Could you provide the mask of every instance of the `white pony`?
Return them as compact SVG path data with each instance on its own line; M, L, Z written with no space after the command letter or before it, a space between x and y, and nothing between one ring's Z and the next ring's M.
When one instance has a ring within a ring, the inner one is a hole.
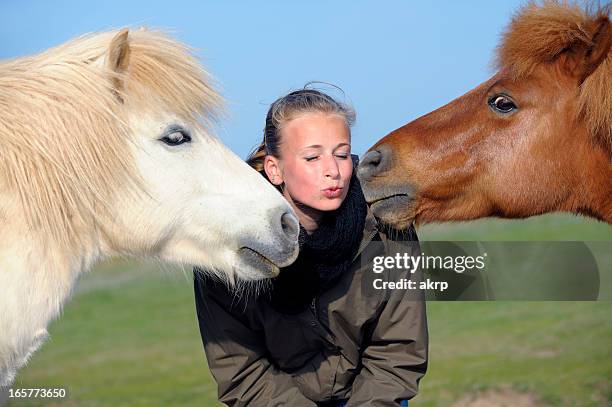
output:
M290 207L273 187L210 134L210 125L221 102L207 75L186 47L157 32L120 30L82 37L37 55L0 63L0 387L6 392L18 370L47 337L47 325L58 316L79 275L91 268L97 260L115 255L131 255L193 265L209 270L230 281L237 279L255 280L275 276L281 268L293 262L297 255L298 221Z

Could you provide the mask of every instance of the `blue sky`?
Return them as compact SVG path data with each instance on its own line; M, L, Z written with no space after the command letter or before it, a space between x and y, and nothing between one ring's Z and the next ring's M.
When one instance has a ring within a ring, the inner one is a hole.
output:
M493 52L502 31L522 1L419 2L401 1L279 1L113 1L96 2L76 1L31 1L1 0L0 5L0 59L11 58L35 53L84 33L128 26L137 27L143 25L167 30L175 37L195 48L202 62L218 81L222 94L227 100L228 114L221 124L218 136L242 158L259 142L268 105L277 97L312 80L329 82L340 86L357 112L357 122L353 130L353 152L360 154L385 134L459 96L491 76Z

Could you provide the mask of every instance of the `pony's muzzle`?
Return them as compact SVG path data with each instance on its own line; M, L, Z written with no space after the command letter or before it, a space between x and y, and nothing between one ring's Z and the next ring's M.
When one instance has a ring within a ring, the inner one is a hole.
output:
M284 267L292 263L297 255L298 249L299 221L288 205L282 205L269 211L268 219L269 219L270 240L251 242L248 246L255 250L279 267Z
M297 257L299 250L298 242L299 228L299 223L297 217L291 210L288 204L284 204L276 207L268 211L266 216L268 223L267 233L265 235L257 234L247 234L241 239L239 254L242 261L256 270L261 274L261 278L268 277L275 277L278 273L280 268L290 265Z

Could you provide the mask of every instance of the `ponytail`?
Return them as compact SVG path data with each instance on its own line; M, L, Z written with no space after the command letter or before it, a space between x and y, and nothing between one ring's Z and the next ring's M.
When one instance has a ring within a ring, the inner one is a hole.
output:
M266 152L265 143L262 141L260 145L250 153L246 161L248 165L249 165L257 171L261 173L265 176L264 165L264 159L267 154Z

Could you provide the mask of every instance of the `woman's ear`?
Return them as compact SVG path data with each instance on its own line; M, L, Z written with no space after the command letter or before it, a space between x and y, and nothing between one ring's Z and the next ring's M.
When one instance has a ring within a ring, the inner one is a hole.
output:
M284 181L282 171L279 164L279 160L275 157L270 155L266 155L264 159L264 170L268 178L272 183L272 184L277 186L283 184Z

